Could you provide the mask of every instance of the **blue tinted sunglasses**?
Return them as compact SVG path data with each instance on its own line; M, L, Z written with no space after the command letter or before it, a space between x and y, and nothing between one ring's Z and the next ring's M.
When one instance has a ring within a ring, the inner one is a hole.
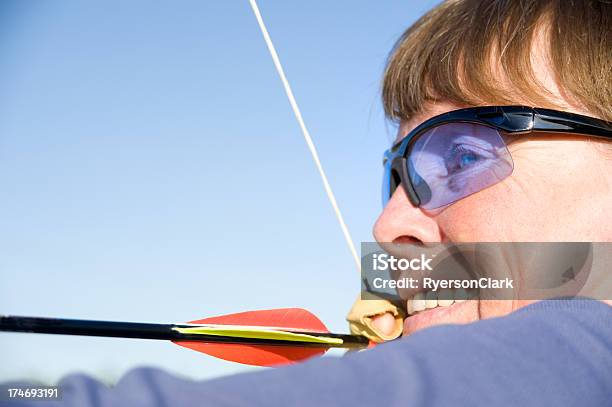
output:
M536 132L577 134L608 139L612 140L612 123L586 116L554 110L519 106L486 106L456 110L436 116L422 123L383 154L384 176L382 188L383 208L387 204L398 186L402 185L411 203L415 206L430 210L448 205L500 182L513 172L513 160L507 148L504 136Z

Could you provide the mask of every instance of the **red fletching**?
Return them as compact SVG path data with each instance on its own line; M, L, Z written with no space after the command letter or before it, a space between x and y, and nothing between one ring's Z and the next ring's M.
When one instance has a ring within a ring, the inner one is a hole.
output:
M281 328L294 331L328 333L327 327L313 314L305 309L297 308L282 308L276 309L243 312L221 316L206 318L188 322L191 324L207 324L238 325L268 327Z
M328 349L294 346L254 345L209 343L190 341L175 341L178 345L219 358L244 364L259 366L275 366L293 363L324 354ZM286 329L292 331L328 333L328 329L315 315L304 309L296 308L284 308L278 309L245 312L201 319L188 322L192 324L211 324L257 326Z
M249 365L270 367L290 364L302 361L312 357L321 355L326 352L326 348L314 348L265 345L220 344L212 343L180 341L174 343L187 348L210 355L214 357L226 360Z

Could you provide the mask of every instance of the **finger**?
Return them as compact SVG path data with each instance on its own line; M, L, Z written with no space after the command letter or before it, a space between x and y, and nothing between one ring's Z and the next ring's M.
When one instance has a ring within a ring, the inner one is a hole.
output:
M372 322L372 326L378 331L387 336L393 334L396 325L395 318L391 313L388 312L383 314L373 317Z

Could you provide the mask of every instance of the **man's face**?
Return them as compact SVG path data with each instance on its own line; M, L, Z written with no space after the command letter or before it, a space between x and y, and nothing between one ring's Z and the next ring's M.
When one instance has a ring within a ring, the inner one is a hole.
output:
M581 136L561 136L552 134L533 137L524 137L511 141L508 146L514 165L514 172L503 181L440 210L428 211L412 206L402 187L397 189L375 224L374 235L377 241L383 243L483 242L612 241L612 217L607 209L612 208L612 158L603 144ZM526 305L528 301L513 301L509 300L491 301L467 300L418 312L405 319L404 335L429 326L444 323L463 323L506 314L517 308ZM438 114L464 107L448 103L438 103L423 110L422 114L400 125L398 140L423 121Z

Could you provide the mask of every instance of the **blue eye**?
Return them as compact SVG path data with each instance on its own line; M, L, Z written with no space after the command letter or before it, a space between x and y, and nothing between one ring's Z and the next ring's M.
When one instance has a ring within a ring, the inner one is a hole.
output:
M457 144L452 147L448 153L446 159L446 166L449 173L454 173L465 169L478 163L483 157L472 148L463 144Z
M476 154L469 152L460 155L459 162L460 167L462 168L470 165L474 163L479 160L479 158Z

